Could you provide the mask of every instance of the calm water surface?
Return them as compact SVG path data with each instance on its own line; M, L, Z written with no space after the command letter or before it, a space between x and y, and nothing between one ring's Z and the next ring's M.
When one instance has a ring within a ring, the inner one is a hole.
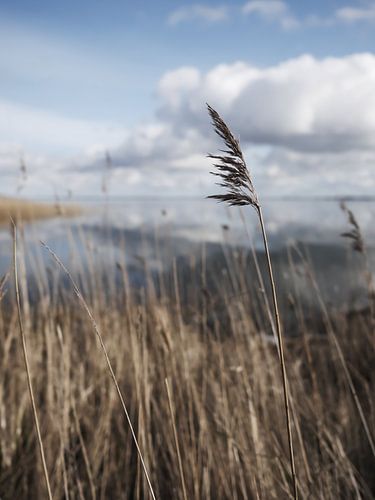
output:
M88 252L94 262L107 265L125 261L127 265L134 265L146 259L151 268L167 269L177 256L201 254L203 242L211 253L226 244L249 247L252 242L261 252L261 240L255 212L252 208L240 209L227 207L210 200L191 200L183 199L148 200L82 202L83 212L79 217L67 219L63 217L27 224L20 236L21 253L25 248L27 271L31 271L52 265L50 257L41 247L40 240L48 244L72 271L86 265ZM339 235L349 228L345 215L336 201L307 200L303 201L267 200L263 203L271 250L275 253L295 243L301 243L314 249L314 255L323 277L327 278L333 288L341 289L342 261L339 255L346 254L351 258L350 242ZM375 270L372 249L375 245L375 202L358 201L347 203L357 218L369 249L371 268ZM0 233L0 275L11 269L11 238L8 228L1 228ZM345 287L347 291L346 299L357 285L351 277L351 284ZM357 273L354 265L353 274Z

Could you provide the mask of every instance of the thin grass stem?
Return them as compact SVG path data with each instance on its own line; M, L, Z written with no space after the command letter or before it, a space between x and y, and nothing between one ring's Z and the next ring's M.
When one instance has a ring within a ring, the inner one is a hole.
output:
M28 389L29 393L36 432L43 470L49 500L53 500L50 484L46 462L43 444L37 412L31 377L31 372L28 359L27 342L23 325L20 298L17 259L17 228L15 223L11 217L11 222L13 230L13 247L14 281L16 299L18 320L21 339L26 374L27 376Z
M181 456L178 438L175 420L174 413L174 409L173 405L172 398L167 378L165 378L165 383L168 400L169 408L171 416L172 425L177 455L182 489L183 495L184 500L188 499L183 469Z
M293 442L291 426L291 420L289 404L289 399L290 395L287 378L284 352L283 337L281 327L279 311L275 284L273 274L272 264L270 256L267 236L261 206L259 205L257 209L263 240L266 257L268 272L271 284L272 296L276 326L281 374L282 374L282 380L284 401L286 422L290 460L291 471L293 483L293 490L294 498L298 499L297 482L293 446Z
M77 296L88 316L99 341L109 372L113 382L130 430L142 467L147 483L150 494L153 500L157 500L156 499L147 468L133 427L125 402L111 363L104 341L97 324L78 286L68 270L58 257L47 244L41 241L43 246L51 255L56 262L65 273L70 281Z

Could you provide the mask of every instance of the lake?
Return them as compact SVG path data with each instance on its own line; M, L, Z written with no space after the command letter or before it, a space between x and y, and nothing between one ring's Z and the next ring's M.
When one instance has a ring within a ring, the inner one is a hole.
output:
M127 265L134 287L145 284L142 268L145 261L151 272L168 272L177 257L181 263L192 257L200 259L203 247L208 260L218 259L225 247L248 249L253 243L258 253L262 254L262 242L255 212L251 207L242 209L228 207L206 199L182 199L148 199L116 200L80 200L83 211L80 216L68 219L63 217L29 223L20 232L20 248L25 248L27 274L40 273L42 268L50 268L53 264L49 255L40 245L40 239L52 248L73 273L84 270L90 271L89 266L95 266L105 272L120 262ZM346 216L340 208L338 201L312 199L302 200L282 200L272 199L263 201L265 220L279 284L283 289L288 290L290 266L287 259L287 249L297 245L307 251L325 297L330 303L350 309L364 303L365 297L362 257L351 249L349 240L340 234L350 229ZM375 224L375 201L352 201L347 204L353 211L359 223L368 248L370 268L374 271ZM1 228L0 233L0 274L6 273L12 266L12 252L11 237L8 228ZM305 287L300 284L302 294Z

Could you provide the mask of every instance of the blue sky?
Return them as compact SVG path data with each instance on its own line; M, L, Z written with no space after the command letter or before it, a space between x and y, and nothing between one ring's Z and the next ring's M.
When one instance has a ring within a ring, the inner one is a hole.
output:
M159 188L161 194L176 194L183 185L185 194L201 193L209 189L205 148L216 146L205 117L204 103L209 99L227 117L242 139L262 186L269 194L290 194L303 188L311 194L344 193L366 194L373 189L374 122L368 106L375 103L374 89L375 2L358 0L301 2L274 0L186 3L182 1L96 1L3 1L0 8L0 172L7 195L20 190L19 165L22 157L30 173L21 185L24 195L48 194L61 188L61 180L76 194L98 194L101 187L105 152L109 151L113 159L113 194L147 194ZM348 182L348 171L355 158L361 173ZM310 76L301 82L301 72ZM354 123L344 121L349 113Z

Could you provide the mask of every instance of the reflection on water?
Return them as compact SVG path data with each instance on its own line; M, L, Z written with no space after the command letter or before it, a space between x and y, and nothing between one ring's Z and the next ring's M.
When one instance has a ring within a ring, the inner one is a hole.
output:
M94 263L106 266L124 261L130 267L134 277L141 262L147 261L150 270L167 271L175 257L200 255L205 242L208 257L218 254L224 244L249 247L252 242L261 253L261 240L255 212L252 208L240 209L227 207L209 200L182 200L138 200L104 203L83 203L84 211L82 215L73 219L57 218L26 225L22 232L25 242L28 270L50 266L50 258L40 247L40 240L46 242L73 271L77 268L81 270ZM352 300L362 278L358 276L358 259L350 249L348 242L339 235L348 229L346 217L337 202L312 200L302 201L267 200L264 204L264 212L273 254L286 255L275 260L281 280L288 281L288 266L285 248L297 242L303 243L312 256L313 264L320 276L330 300L337 296L337 302ZM375 202L353 202L348 204L355 214L361 227L367 245L373 248L375 241L375 228L373 223L375 214ZM11 266L11 241L9 231L5 227L0 232L0 274L4 274ZM343 267L352 268L352 275L348 284L348 277L343 271ZM370 262L372 267L374 253L370 250Z
M247 238L243 230L243 220L240 211L246 220L257 243L261 242L254 211L251 207L240 209L204 199L180 200L136 200L125 202L114 202L107 204L86 204L88 211L78 222L93 226L107 224L118 229L129 229L136 230L141 228L149 232L157 228L159 232L196 241L208 241L217 242L222 241L222 225L229 226L231 233L231 239L234 243L247 244ZM346 217L340 208L339 202L311 200L302 201L268 200L263 205L269 237L273 246L281 246L290 241L295 240L313 243L340 243L340 233L346 229ZM372 244L375 240L375 229L374 224L375 202L351 202L349 205L358 220L367 241Z

